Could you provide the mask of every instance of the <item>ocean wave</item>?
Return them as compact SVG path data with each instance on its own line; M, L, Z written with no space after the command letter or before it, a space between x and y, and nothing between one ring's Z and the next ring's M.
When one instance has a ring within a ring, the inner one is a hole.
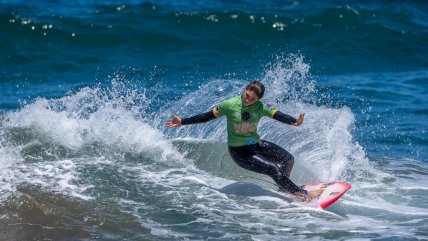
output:
M58 5L58 13L54 14L49 12L42 16L32 16L31 12L21 11L19 7L1 11L0 22L2 29L6 29L12 37L19 34L45 41L54 38L59 38L90 46L111 46L121 44L137 43L158 45L166 43L173 44L183 44L190 40L196 41L203 39L204 35L187 34L191 28L192 33L198 32L207 34L209 30L216 32L219 38L232 38L236 35L256 36L260 34L275 37L281 36L289 40L298 39L302 41L317 41L314 37L307 39L307 34L316 35L331 36L331 38L322 38L326 46L342 47L339 43L345 40L350 43L360 41L374 44L387 41L390 47L403 46L410 49L417 43L423 43L426 39L424 32L426 23L420 19L425 17L422 12L416 11L411 8L390 7L381 5L377 7L327 4L308 8L299 7L279 10L274 8L246 10L245 8L226 8L212 9L176 8L166 3L143 3L137 4L124 5L120 7L95 7L89 15L63 10L64 6ZM397 15L397 11L409 11L404 14ZM381 38L376 40L373 36L379 37L378 33L382 33ZM394 16L405 16L409 17L397 18ZM79 5L70 8L79 9ZM35 12L40 15L40 10ZM82 10L85 5L81 4ZM342 48L347 49L347 45Z
M298 128L265 119L260 124L261 137L283 146L295 156L296 162L291 177L297 183L325 180L345 180L354 186L340 199L339 204L326 211L312 208L295 201L289 196L278 193L270 178L247 171L235 165L227 152L225 120L221 119L201 125L171 129L165 127L165 122L173 112L185 116L208 110L220 101L240 93L248 81L230 78L214 79L176 100L165 103L166 95L159 99L149 97L149 93L156 92L157 87L143 89L114 77L109 86L84 87L57 98L40 97L16 110L7 112L2 116L0 128L0 188L2 195L0 199L0 226L25 227L25 232L17 233L15 228L9 229L11 236L21 238L36 233L54 239L62 229L73 230L65 236L92 237L115 240L125 237L139 237L168 240L192 238L205 239L216 237L227 240L240 238L277 240L299 237L310 239L353 238L422 238L426 236L426 205L422 204L426 195L425 180L428 172L426 164L413 160L388 160L371 157L355 139L355 111L349 107L330 104L332 96L325 93L320 97L308 64L301 55L292 55L267 66L261 80L269 84L265 100L291 115L306 112L305 124ZM27 229L27 224L31 224L34 229ZM241 225L235 226L238 218Z

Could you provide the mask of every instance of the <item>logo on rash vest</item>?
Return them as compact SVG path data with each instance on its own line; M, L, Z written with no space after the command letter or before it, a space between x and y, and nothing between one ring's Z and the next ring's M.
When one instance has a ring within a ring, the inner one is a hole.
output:
M240 134L244 134L248 133L253 132L257 129L257 126L258 122L252 123L245 122L243 123L234 123L235 132Z
M245 111L246 112L242 112L241 115L241 119L245 121L248 121L251 117L250 113Z
M217 106L216 104L216 109L217 111L221 110L220 104L218 104Z
M265 105L267 109L273 108L272 107L272 105L268 103L268 104Z
M253 137L249 137L247 140L247 144L250 145L251 145L256 143L256 141Z

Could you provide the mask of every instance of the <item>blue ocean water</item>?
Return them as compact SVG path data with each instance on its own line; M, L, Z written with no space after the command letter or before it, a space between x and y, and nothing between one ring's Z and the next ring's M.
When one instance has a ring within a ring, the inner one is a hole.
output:
M238 1L22 1L2 0L0 6L0 240L289 240L428 240L428 121L428 4L423 1L256 1L252 0ZM207 110L222 100L239 94L247 82L261 80L268 87L264 99L290 115L306 114L304 126L297 128L266 119L258 126L261 136L284 147L294 155L296 161L291 179L300 184L314 181L343 180L354 186L340 201L325 211L280 197L269 178L246 171L235 165L227 153L225 119L199 125L169 129L164 125L172 113L185 117Z

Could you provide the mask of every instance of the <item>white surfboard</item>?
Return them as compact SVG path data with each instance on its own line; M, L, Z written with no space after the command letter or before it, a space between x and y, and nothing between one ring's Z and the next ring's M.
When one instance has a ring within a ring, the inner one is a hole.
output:
M324 191L320 196L319 198L313 201L314 202L315 202L317 206L324 209L326 208L338 200L345 192L351 188L351 185L345 182L315 182L317 183L304 184L302 188L308 191L313 191L319 189L323 189Z

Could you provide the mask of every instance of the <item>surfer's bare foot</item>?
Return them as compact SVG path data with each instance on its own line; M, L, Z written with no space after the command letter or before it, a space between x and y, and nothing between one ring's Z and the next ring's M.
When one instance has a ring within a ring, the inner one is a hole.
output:
M307 200L308 202L313 200L314 199L319 197L324 191L323 189L320 189L316 190L309 192L306 198L306 202Z
M317 190L311 191L306 194L306 195L302 192L295 193L296 196L303 201L308 202L312 201L314 199L318 198L324 191L323 189L319 189Z

